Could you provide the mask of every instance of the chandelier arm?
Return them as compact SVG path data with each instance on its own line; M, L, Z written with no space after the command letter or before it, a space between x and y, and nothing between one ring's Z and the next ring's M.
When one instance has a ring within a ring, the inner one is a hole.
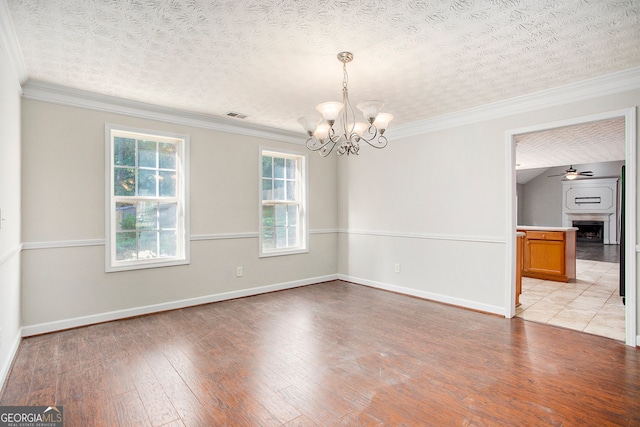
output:
M364 141L369 145L374 148L379 149L385 148L387 146L388 142L387 138L383 135L379 135L376 142L374 139L376 138L372 138L369 140L363 138Z
M329 139L325 142L321 140L318 140L315 136L311 136L311 137L307 139L306 144L307 148L312 151L319 151L325 149L325 147L331 143L335 146L336 142Z

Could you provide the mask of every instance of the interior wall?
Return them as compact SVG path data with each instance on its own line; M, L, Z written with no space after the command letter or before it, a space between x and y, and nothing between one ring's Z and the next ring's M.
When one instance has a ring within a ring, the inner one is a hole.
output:
M523 185L522 204L522 222L518 225L541 226L562 226L562 198L563 194L562 176L554 177L547 176L565 173L568 166L549 168L543 173ZM589 164L573 165L576 170L580 171L591 170L595 178L615 177L620 178L621 170L624 160L614 162L605 162Z
M345 230L341 235L340 247L347 253L341 256L339 267L341 276L353 281L501 314L506 312L505 294L512 281L506 273L507 253L507 192L513 188L508 182L507 168L514 167L506 157L505 136L508 130L638 106L640 91L634 90L490 120L480 120L473 123L398 139L389 136L390 144L384 151L365 150L357 161L340 162L339 169L347 189L341 193L339 226ZM395 264L400 264L400 272L395 272Z
M17 78L10 66L10 60L3 43L0 43L0 211L0 296L0 388L1 388L20 339L20 233L21 223L20 214L21 210L20 189L21 176L20 165L20 103L21 89Z
M337 204L336 159L308 155L310 241L308 254L258 258L258 159L260 146L291 150L306 154L305 146L116 114L25 99L22 104L23 124L23 249L22 264L23 320L26 332L37 332L54 329L75 324L136 313L140 306L154 312L158 307L169 307L177 301L189 304L294 286L335 278L337 267ZM128 126L190 135L190 191L191 265L111 273L105 273L104 257L105 185L105 122ZM244 276L237 278L235 269L243 266Z

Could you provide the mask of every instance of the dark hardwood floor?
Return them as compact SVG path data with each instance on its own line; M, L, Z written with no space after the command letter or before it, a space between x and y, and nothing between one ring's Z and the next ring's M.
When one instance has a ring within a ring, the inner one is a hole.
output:
M542 324L484 314L339 281L102 324L24 339L0 399L0 405L63 405L66 426L506 426L640 425L640 352L614 340Z
M601 262L620 263L620 245L588 242L578 241L576 247L576 255L577 259L597 261Z

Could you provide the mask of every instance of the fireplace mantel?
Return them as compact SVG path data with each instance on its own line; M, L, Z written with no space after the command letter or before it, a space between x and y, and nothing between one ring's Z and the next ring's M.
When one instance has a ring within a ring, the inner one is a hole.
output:
M618 244L617 222L617 198L618 178L595 178L593 179L567 180L562 182L563 186L563 227L571 227L574 221L600 221L604 223L603 238L605 244Z

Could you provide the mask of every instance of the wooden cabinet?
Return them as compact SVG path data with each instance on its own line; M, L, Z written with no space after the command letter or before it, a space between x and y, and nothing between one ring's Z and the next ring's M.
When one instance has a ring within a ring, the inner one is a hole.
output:
M552 230L518 230L525 232L523 254L522 276L550 280L568 282L576 278L576 232L572 229L560 231Z

